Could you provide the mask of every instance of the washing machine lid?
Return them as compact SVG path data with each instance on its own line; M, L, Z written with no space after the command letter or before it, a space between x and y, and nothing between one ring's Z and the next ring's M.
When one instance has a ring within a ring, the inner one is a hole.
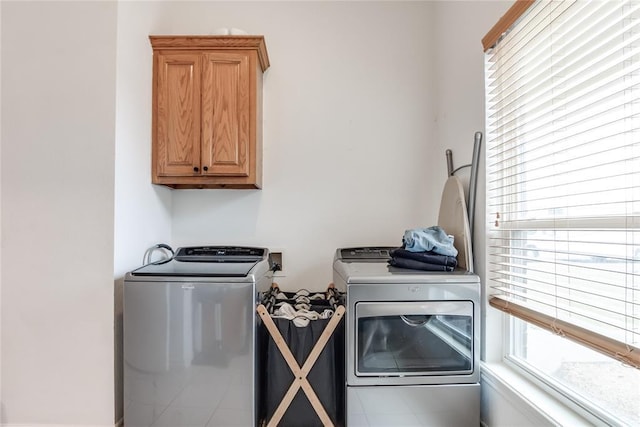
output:
M244 277L250 274L251 270L260 262L268 259L268 250L264 248L228 246L202 246L178 248L174 257L168 260L156 262L139 268L131 272L131 276L207 277Z

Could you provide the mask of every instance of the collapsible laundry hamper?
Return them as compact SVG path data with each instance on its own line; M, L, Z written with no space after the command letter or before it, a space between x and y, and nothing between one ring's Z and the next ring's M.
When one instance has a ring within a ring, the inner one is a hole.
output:
M328 309L333 311L333 315L329 318L309 320L307 326L296 326L295 319L273 317L279 304L285 302L295 306L295 293L282 293L275 284L263 297L257 311L261 321L261 345L262 353L260 357L261 386L259 415L263 426L297 427L332 426L345 426L345 410L344 323L343 319L345 310L343 298L332 285L322 294L323 298L310 301L308 310L321 313ZM314 293L317 299L319 293Z

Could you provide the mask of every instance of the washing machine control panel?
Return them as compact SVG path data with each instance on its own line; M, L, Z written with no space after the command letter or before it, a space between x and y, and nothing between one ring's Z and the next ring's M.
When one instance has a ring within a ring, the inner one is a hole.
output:
M267 249L263 248L227 246L200 246L198 247L187 247L179 248L174 258L176 261L207 262L253 262L261 260L266 256Z

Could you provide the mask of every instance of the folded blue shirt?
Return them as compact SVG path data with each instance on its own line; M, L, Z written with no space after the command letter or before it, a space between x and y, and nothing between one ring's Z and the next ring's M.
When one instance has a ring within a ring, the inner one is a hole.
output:
M446 234L442 228L438 226L433 226L427 228L406 230L403 237L404 249L413 252L431 251L441 255L453 256L457 256L458 252L453 244L454 238Z

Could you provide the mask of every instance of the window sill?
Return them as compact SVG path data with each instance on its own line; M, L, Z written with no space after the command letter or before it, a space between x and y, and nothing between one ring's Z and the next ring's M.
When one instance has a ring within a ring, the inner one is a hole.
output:
M498 393L520 414L534 425L579 426L590 426L594 425L545 391L525 378L514 370L502 363L489 363L481 362L481 382L485 391L486 387L490 387ZM485 400L488 393L484 393L483 400L483 411L490 406ZM491 414L483 414L483 424L492 418ZM494 425L490 421L487 425Z

